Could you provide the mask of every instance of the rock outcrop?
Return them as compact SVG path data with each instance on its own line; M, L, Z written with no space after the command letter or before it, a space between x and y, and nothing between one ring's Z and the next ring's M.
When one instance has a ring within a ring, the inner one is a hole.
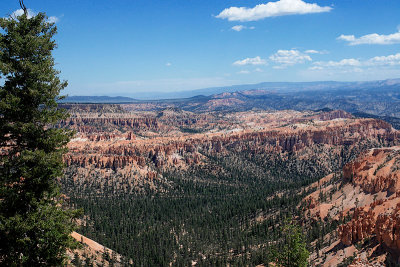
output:
M322 249L325 259L329 259L324 266L329 266L333 262L338 263L344 260L344 256L338 259L338 255L348 255L345 251L354 251L358 256L353 266L361 266L356 263L367 262L372 258L375 265L380 267L390 253L397 262L400 252L400 145L391 147L377 148L370 149L362 153L355 159L344 166L342 174L332 174L309 186L316 188L315 192L304 198L302 206L304 210L306 217L312 221L324 220L338 223L339 222L346 221L337 228L337 236L338 240L333 243L338 247L342 243L343 248L336 252L331 245ZM316 255L312 262L322 264L324 260ZM336 236L334 232L329 235Z
M375 194L386 195L386 197L377 200L365 207L356 208L351 221L346 224L339 227L339 235L342 243L346 245L353 244L368 237L375 236L379 242L394 250L400 251L400 147L392 147L390 148L373 149L362 155L353 162L344 167L344 180L352 183L355 187L359 186L366 194Z
M400 172L398 171L399 165L400 150L390 148L388 149L376 149L372 150L358 158L357 160L345 166L343 171L345 179L355 185L361 186L364 191L370 193L375 193L387 190L391 193L395 193L400 190Z
M66 127L76 130L77 134L69 144L69 152L64 158L68 174L81 187L93 186L102 190L111 183L120 188L128 188L134 190L146 184L156 188L155 183L163 182L162 173L172 169L186 169L195 165L204 164L204 153L211 155L222 155L228 151L242 152L257 155L275 155L279 157L288 153L296 153L305 158L313 156L306 151L323 146L327 154L330 147L359 146L365 142L391 145L399 134L388 123L373 119L355 119L348 113L341 111L319 112L273 111L228 113L224 115L203 113L198 114L170 108L155 112L139 113L120 111L113 113L92 113L93 107L87 107L80 113L74 105L74 112L70 118L60 123L58 127ZM318 164L331 168L323 155L319 155ZM337 149L335 153L341 153Z
M88 137L75 140L69 146L71 152L64 158L67 166L75 164L85 168L89 164L99 168L121 168L134 163L141 165L145 162L152 161L161 167L173 161L177 162L176 154L184 158L199 150L203 150L212 153L222 153L225 147L233 148L238 151L250 150L256 153L271 151L286 152L295 152L316 145L326 145L333 146L354 144L364 139L376 140L380 139L390 142L394 140L397 133L393 132L389 124L374 120L354 120L344 125L340 123L331 123L317 127L309 127L313 129L291 128L283 128L272 130L266 130L254 132L244 131L228 134L208 134L193 136L186 138L180 137L156 138L144 140L135 138L134 133L122 134L112 134L100 133L95 138L91 135ZM80 153L84 147L84 154ZM346 174L348 169L353 167L347 167Z

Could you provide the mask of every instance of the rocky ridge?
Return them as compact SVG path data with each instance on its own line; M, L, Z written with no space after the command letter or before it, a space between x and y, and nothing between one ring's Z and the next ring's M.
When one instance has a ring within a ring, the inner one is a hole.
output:
M98 188L104 188L111 183L115 185L115 190L129 191L147 184L156 189L158 183L169 184L162 178L162 172L171 169L186 169L194 164L204 164L204 154L223 154L226 149L238 151L252 151L252 153L301 153L313 146L348 146L368 140L384 140L389 143L395 140L399 134L387 123L373 119L353 119L351 115L342 111L301 113L292 111L270 112L248 112L200 115L189 120L189 113L169 109L139 118L136 114L126 113L121 115L105 114L99 117L89 113L82 113L62 122L60 126L75 129L78 135L68 144L69 152L64 158L69 176L83 187L90 183ZM182 130L181 124L190 125L191 129L202 128L203 132ZM94 179L94 177L103 177L104 179Z
M343 177L336 182L330 183L334 178L332 174L320 181L319 185L315 184L319 189L304 200L307 204L306 215L310 218L314 216L323 220L329 219L341 222L346 217L350 218L337 228L337 240L323 249L326 258L324 266L329 266L339 263L335 259L340 261L356 252L359 262L382 263L389 259L398 263L400 252L400 146L384 148L375 148L361 154L357 159L346 165L343 169ZM318 196L330 195L330 199L324 201ZM316 257L315 262L321 261Z

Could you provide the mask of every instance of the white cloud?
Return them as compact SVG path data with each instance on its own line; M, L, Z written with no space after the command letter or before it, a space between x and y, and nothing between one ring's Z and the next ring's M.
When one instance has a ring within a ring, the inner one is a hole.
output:
M330 73L330 75L334 75L354 73L360 73L364 72L365 68L363 68L362 64L363 63L356 59L344 59L339 61L317 62L313 63L316 64L308 69L314 72L321 73Z
M309 50L304 51L304 53L309 54L326 54L329 52L325 50L321 51L311 49Z
M23 9L19 9L15 11L11 14L11 17L16 18L19 16L23 15L24 13ZM29 19L36 15L36 12L32 11L31 9L27 9L28 14L27 15L28 19Z
M326 6L322 7L315 3L307 3L301 0L281 0L274 2L269 2L265 4L259 4L252 8L242 7L230 7L223 10L220 14L216 16L217 18L226 19L230 21L255 21L270 17L282 16L287 15L304 14L315 13L328 12L333 8Z
M170 67L172 64L173 63L167 62L165 65L168 67Z
M297 64L303 63L308 61L312 61L312 58L308 55L304 54L297 50L292 49L294 50L279 50L274 54L269 57L270 60L280 64L279 66L275 66L274 68L283 68Z
M235 31L239 31L238 32L243 30L246 29L255 29L255 27L253 26L249 27L242 25L236 25L231 28L231 29Z
M377 56L370 59L365 63L366 65L381 66L389 66L400 65L400 53L397 53L397 54L386 56Z
M321 68L326 67L337 67L356 66L361 66L362 64L359 60L351 58L349 59L343 59L339 61L329 61L325 62L321 61L313 63L315 64L315 65Z
M24 13L23 9L19 9L15 11L11 14L12 19L13 18L17 18L19 16L23 15ZM55 16L49 16L47 20L48 23L57 23L59 20L59 18ZM37 15L37 12L34 11L30 9L27 9L28 14L27 15L28 19L29 19Z
M52 23L57 23L59 20L59 18L55 16L50 16L47 21L47 22Z
M380 67L389 67L393 66L400 65L400 53L386 56L378 56L365 60L354 59L354 58L343 59L339 61L332 61L322 62L324 61L315 62L313 67L308 68L311 70L336 69L346 69L346 68L355 70L359 71L363 68Z
M260 73L264 71L260 68L256 68L253 70L242 70L237 72L237 74L245 74L256 73Z
M372 44L377 44L384 45L400 43L400 30L399 28L398 32L392 34L386 35L382 35L375 33L365 35L358 38L357 38L353 35L341 35L336 39L341 40L348 42L349 45Z
M265 65L267 64L266 60L261 58L258 56L257 56L253 58L247 58L242 60L238 60L233 63L233 65L239 66L250 65Z
M232 30L236 31L240 31L246 28L246 26L242 25L236 25L232 27Z

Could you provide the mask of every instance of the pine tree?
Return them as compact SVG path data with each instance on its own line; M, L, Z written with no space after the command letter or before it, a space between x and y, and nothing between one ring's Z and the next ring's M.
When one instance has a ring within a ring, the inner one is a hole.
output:
M78 267L82 266L82 262L78 253L74 253L74 256L71 262L72 265L76 267Z
M309 252L306 247L305 239L300 227L290 220L286 220L285 224L282 226L281 231L283 235L283 247L280 248L278 247L273 248L273 257L277 266L292 267L306 267L308 263Z
M65 147L72 135L69 131L53 127L59 120L66 117L66 112L58 108L59 93L67 84L58 77L59 71L55 69L52 53L56 46L53 36L57 33L54 23L49 23L45 14L41 13L31 17L22 3L24 14L0 19L0 77L3 82L0 86L0 266L18 266L61 265L65 258L66 248L72 247L75 243L70 235L74 227L75 210L64 210L56 181L63 173L62 155L66 152Z

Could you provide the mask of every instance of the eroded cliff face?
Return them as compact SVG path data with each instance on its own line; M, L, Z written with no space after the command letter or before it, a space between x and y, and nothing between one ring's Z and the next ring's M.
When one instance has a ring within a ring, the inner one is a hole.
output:
M129 112L96 114L85 110L82 112L74 112L69 119L61 122L59 126L71 128L77 131L75 138L68 144L69 152L64 158L69 179L82 188L97 188L100 192L112 187L114 191L133 191L146 185L153 189L163 190L169 183L162 176L163 172L173 170L186 170L196 165L207 164L207 155L222 155L228 151L240 153L244 152L256 155L273 154L283 158L289 153L294 153L305 160L314 157L319 165L326 165L327 171L333 168L332 158L326 156L333 151L339 156L341 152L339 148L358 146L358 151L373 144L393 143L398 134L387 122L371 119L355 119L348 113L341 111L303 113L292 111L266 112L243 112L223 114L216 113L208 114L196 114L174 109L139 114ZM323 154L317 155L317 150Z
M138 138L131 132L122 134L112 133L99 133L94 139L91 134L89 138L83 136L73 139L69 146L70 152L65 159L67 165L77 164L83 167L91 165L97 168L121 168L134 163L138 165L142 165L150 160L159 167L196 162L198 163L199 157L198 151L206 151L212 153L222 153L226 146L233 146L238 151L249 149L255 152L269 151L288 152L295 152L314 145L326 145L331 146L352 145L364 139L376 140L380 139L390 142L394 140L397 133L392 131L391 126L381 121L369 120L351 120L344 122L333 122L321 123L310 126L304 125L292 125L271 130L261 130L257 131L241 130L240 132L195 134L186 136L162 138L158 137L146 139Z
M360 187L364 193L377 195L379 193L387 195L377 200L366 206L357 208L354 213L351 221L339 227L339 236L343 244L350 245L372 236L376 236L377 241L400 253L400 160L400 147L391 147L393 148L375 149L371 150L361 156L355 161L345 166L344 171L344 179L349 182L355 187Z
M356 255L366 254L365 258L372 262L384 262L389 252L396 262L400 252L400 146L383 148L374 148L363 153L353 161L344 166L342 178L335 183L328 185L333 176L322 179L318 185L319 189L304 200L306 213L310 218L314 216L325 220L330 219L340 222L345 218L351 218L347 222L339 226L337 230L338 241L333 243L337 246L341 244L350 251L358 251ZM325 252L331 259L336 255L332 247L326 247ZM332 196L327 200L322 200L319 196L326 194ZM370 242L369 248L361 246L366 242Z
M375 193L388 190L391 193L397 193L400 189L400 173L398 170L400 158L399 160L400 151L395 148L389 148L385 149L376 149L372 150L358 158L357 160L345 166L343 170L343 174L345 181L351 182L354 186L360 186L366 193Z

